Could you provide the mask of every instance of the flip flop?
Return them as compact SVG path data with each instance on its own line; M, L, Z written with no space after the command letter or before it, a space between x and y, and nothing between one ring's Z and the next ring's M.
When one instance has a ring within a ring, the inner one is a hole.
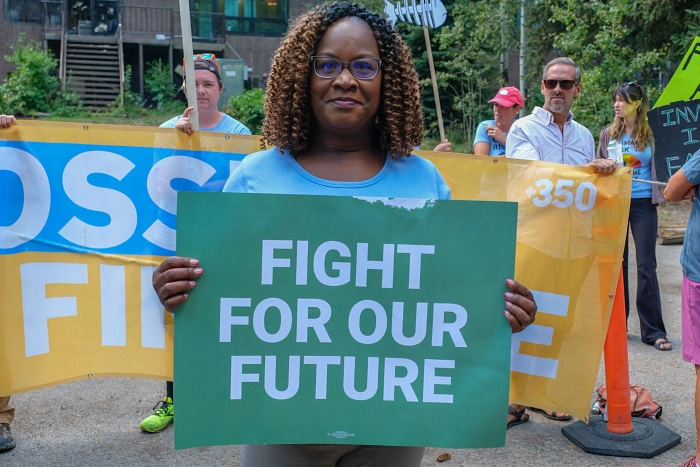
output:
M672 345L670 341L669 341L665 338L661 338L661 340L658 340L654 341L653 345L657 350L664 351L668 351L672 350ZM669 343L670 347L664 348L661 346L664 345Z
M525 413L526 411L526 407L519 411L516 411L513 407L509 405L508 408L508 414L514 416L515 420L507 423L507 429L525 423L530 419L529 415Z
M549 419L557 421L568 421L572 419L572 416L567 414L556 415L561 412L554 411L548 412L542 409L534 407L529 407L529 409L540 414Z

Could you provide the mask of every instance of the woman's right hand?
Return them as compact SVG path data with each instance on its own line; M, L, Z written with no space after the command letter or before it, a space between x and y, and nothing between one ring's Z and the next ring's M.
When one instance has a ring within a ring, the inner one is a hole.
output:
M157 267L152 276L152 281L153 287L158 296L159 300L166 310L172 313L176 308L187 300L189 296L189 291L193 289L196 285L196 280L203 274L203 269L199 267L199 260L193 258L173 256L166 259Z

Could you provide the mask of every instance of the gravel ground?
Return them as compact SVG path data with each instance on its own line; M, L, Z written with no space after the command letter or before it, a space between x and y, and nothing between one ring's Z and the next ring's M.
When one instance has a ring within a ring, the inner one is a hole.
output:
M54 466L124 466L163 465L188 467L199 466L238 466L242 447L234 446L173 450L173 427L159 434L145 434L139 430L138 423L164 393L164 382L125 378L107 378L80 381L13 396L12 401L17 410L12 428L18 448L0 455L0 463L3 467ZM563 423L548 420L532 412L530 422L508 430L506 446L498 449L464 450L427 449L422 466L450 467L519 465L524 466L596 466L641 467L678 464L696 451L695 426L693 411L694 373L692 365L682 361L680 350L680 312L681 272L679 261L681 245L659 245L657 249L658 267L666 327L675 350L662 353L640 342L638 318L634 309L630 313L628 337L631 385L637 384L649 389L658 403L663 406L663 416L657 423L681 437L681 443L651 459L600 456L586 453L562 434ZM685 202L668 204L659 210L660 226L684 226L690 206ZM446 452L452 455L451 460L439 464L435 458ZM630 289L637 289L632 266ZM596 387L604 382L602 364ZM479 413L470 413L464 417L479 417ZM216 415L216 407L211 407L212 414Z

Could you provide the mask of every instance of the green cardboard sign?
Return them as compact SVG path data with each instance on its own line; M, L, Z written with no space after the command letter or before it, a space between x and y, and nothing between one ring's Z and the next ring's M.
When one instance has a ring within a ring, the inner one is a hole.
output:
M174 379L177 408L175 448L225 444L298 443L398 445L467 448L504 446L508 398L511 330L503 315L505 280L514 273L517 204L503 202L364 199L349 197L179 192L178 197L177 255L196 257L205 271L187 302L176 311Z
M693 40L679 66L674 73L663 92L654 104L654 108L666 106L677 102L688 101L692 101L700 98L700 36L696 36Z

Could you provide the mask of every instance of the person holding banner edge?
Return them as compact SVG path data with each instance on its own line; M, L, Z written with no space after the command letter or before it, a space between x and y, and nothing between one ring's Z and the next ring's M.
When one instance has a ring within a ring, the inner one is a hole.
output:
M310 194L450 199L449 189L433 163L409 153L422 142L423 118L420 106L419 83L408 47L385 19L359 5L347 2L332 2L319 5L298 17L292 24L274 57L267 87L261 144L274 147L247 156L226 183L223 191L292 194ZM400 467L420 466L425 448L351 445L246 445L243 452L241 466L343 466L354 465ZM153 286L163 306L171 312L186 301L205 270L196 258L169 257L153 272ZM534 321L537 306L528 288L508 278L504 314L513 332L519 332Z
M530 115L519 119L513 123L506 139L506 157L531 160L537 160L572 165L583 165L592 167L597 173L612 174L616 168L615 161L605 158L599 159L595 158L595 145L593 137L589 130L574 120L571 108L574 99L580 95L582 88L580 69L573 60L567 57L557 57L548 62L544 67L541 91L544 96L543 107L536 106ZM524 406L512 405L509 409L509 425L527 422ZM572 420L570 415L554 411L531 407L529 408L551 420L564 421Z
M0 452L5 452L13 449L16 447L16 443L13 437L10 429L10 425L14 418L14 408L10 406L10 396L0 397ZM17 123L16 118L12 115L0 115L0 128L8 128Z
M674 202L686 199L692 202L692 209L686 231L680 258L683 272L681 309L682 315L681 327L682 335L682 356L683 360L694 364L696 376L694 406L696 429L696 453L678 467L698 467L697 460L700 453L700 313L700 246L698 232L700 228L700 200L697 196L697 189L700 182L700 150L697 150L678 171L671 176L665 189L664 196L667 201Z
M672 343L668 341L662 313L661 300L656 268L656 239L658 227L657 205L665 201L657 185L634 181L645 180L657 181L654 159L654 136L647 120L649 105L647 94L641 85L636 82L627 82L617 87L612 94L615 116L613 123L608 127L602 129L599 136L598 158L610 157L610 150L615 146L620 147L618 164L623 164L633 170L633 179L628 228L632 233L635 244L637 271L637 283L636 306L640 322L641 341L661 351L672 351ZM629 317L628 251L628 242L626 242L623 257L623 274L626 316Z
M197 99L197 105L198 117L201 130L237 134L251 135L250 129L237 120L219 110L219 102L224 88L221 79L219 65L215 55L211 53L204 53L193 56ZM169 380L166 384L166 396L153 407L153 414L143 419L139 426L144 432L156 433L165 429L174 420L173 385ZM188 107L182 115L174 117L160 125L161 128L175 128L190 135L194 132L194 127L189 117L194 108ZM181 88L186 92L185 81Z

